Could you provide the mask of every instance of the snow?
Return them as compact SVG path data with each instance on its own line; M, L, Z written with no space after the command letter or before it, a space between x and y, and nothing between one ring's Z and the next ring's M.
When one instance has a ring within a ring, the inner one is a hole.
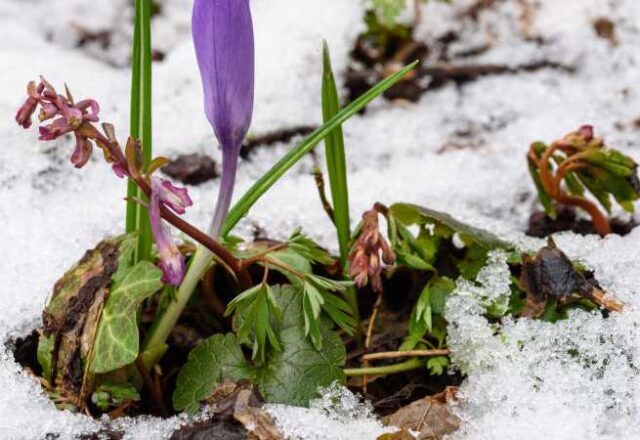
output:
M288 407L283 405L267 405L267 411L275 421L277 427L291 440L324 440L328 438L334 440L373 439L388 432L395 432L394 428L384 427L374 418L372 405L358 397L345 388L337 384L333 384L329 387L318 390L322 397L312 401L309 408Z
M458 18L473 0L457 0L449 5L434 1L425 6L418 35L429 42L452 30L461 37L450 49L454 52L489 44L490 50L467 61L516 65L544 59L577 68L574 76L557 70L488 77L462 87L449 85L427 94L416 105L397 105L381 100L345 125L353 219L374 203L413 202L446 211L467 222L490 229L530 250L543 244L521 234L536 199L523 158L530 141L553 140L585 123L592 123L609 144L640 161L637 140L640 97L637 47L640 4L635 0L536 0L529 26L520 22L523 1L503 0L474 20ZM13 116L24 97L25 84L42 72L54 85L67 82L76 97L94 97L101 103L103 119L113 122L121 138L127 129L129 73L117 66L127 62L130 1L54 0L0 0L3 37L0 41L0 140L0 220L5 228L0 240L3 257L0 275L0 341L35 329L52 285L62 272L105 235L118 233L122 229L124 187L96 157L83 171L73 170L68 161L72 146L70 140L40 143L34 130L25 133L13 123ZM460 409L464 424L454 439L635 439L640 417L639 376L634 361L640 355L638 282L640 271L640 230L625 237L595 238L560 234L556 241L563 250L591 267L603 286L627 304L624 312L603 320L598 314L575 312L569 320L554 325L528 320L506 321L497 329L478 313L485 300L499 298L505 266L496 255L481 285L461 284L449 307L451 321L461 324L451 337L454 362L469 375L462 388L465 403ZM343 72L352 40L362 30L360 0L252 0L256 32L256 102L252 135L295 125L318 124L320 116L321 39L328 39L337 72ZM189 34L190 0L163 0L167 14L155 18L154 45L167 56L154 70L154 140L157 154L168 155L199 151L220 157L202 110L200 85ZM0 438L35 439L55 431L63 438L100 429L101 424L85 417L57 411L40 391L39 385L18 368L8 351L0 347ZM310 170L314 160L306 158L275 185L240 225L239 232L248 236L255 227L263 227L273 238L284 238L297 225L327 246L335 248L335 235L319 203ZM261 150L240 165L237 196L293 145L279 145ZM163 438L180 420L117 421L130 439ZM189 189L196 205L186 217L204 228L213 210L217 181ZM73 22L96 32L116 25L111 48L105 51L94 44L76 49ZM600 16L615 21L617 46L595 35L591 23ZM362 417L362 439L380 427L368 415ZM293 419L314 416L316 410L289 409ZM285 422L287 409L278 409L283 428L295 429ZM442 148L455 143L458 149Z

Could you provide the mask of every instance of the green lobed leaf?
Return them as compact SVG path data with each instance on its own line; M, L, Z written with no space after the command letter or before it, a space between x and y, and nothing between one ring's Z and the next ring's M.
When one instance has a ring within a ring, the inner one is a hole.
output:
M134 362L138 355L139 345L139 332L137 326L137 310L141 303L162 287L162 271L148 261L143 261L127 269L120 280L112 285L110 293L105 303L102 315L96 334L90 371L94 373L103 373L115 370Z
M191 351L185 364L178 374L176 388L172 397L174 408L179 411L185 410L189 413L195 413L198 409L199 403L209 397L216 387L223 379L239 380L253 378L253 373L246 361L239 344L233 334L217 334L208 338Z

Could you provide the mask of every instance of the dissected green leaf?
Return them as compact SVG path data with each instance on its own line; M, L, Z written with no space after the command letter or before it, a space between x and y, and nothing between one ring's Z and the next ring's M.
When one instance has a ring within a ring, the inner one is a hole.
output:
M317 243L299 230L296 230L292 235L287 242L289 248L306 259L308 262L316 262L325 265L330 265L335 261L328 252L320 247Z
M407 336L401 346L401 350L409 350L413 349L429 334L434 330L434 316L443 314L447 297L455 288L455 283L451 279L444 277L438 277L431 281L424 287L412 312L409 322L409 331Z
M233 380L252 379L253 375L251 368L247 363L234 334L217 334L208 338L191 351L185 364L179 372L173 398L174 408L179 411L185 410L190 413L196 413L199 403L209 397L219 383L225 378Z
M323 296L317 288L312 284L306 281L303 288L303 306L305 330L305 336L310 338L317 351L322 349L322 337L320 331L320 327L319 323L320 319L320 315L324 301Z
M316 350L312 342L305 337L305 320L301 295L293 286L272 286L272 296L278 307L282 312L282 323L275 332L282 350L270 352L263 364L252 364L245 359L237 339L232 335L215 335L207 339L191 352L185 365L179 373L173 400L176 409L194 412L198 407L198 403L210 396L217 384L225 377L234 380L249 379L255 383L269 402L306 406L312 398L316 397L318 388L329 385L335 381L343 383L345 379L342 369L346 357L345 346L326 320L320 320L318 325L323 341L323 347L321 351Z
M436 356L428 359L427 362L427 367L432 375L442 375L446 370L450 363L449 358L445 356Z
M266 358L267 346L271 346L275 350L281 350L274 328L278 326L282 318L281 311L274 296L272 287L266 284L260 284L245 291L229 303L226 313L227 316L235 311L237 315L237 338L239 343L247 345L252 348L252 358L264 362Z
M121 279L112 286L104 307L94 342L93 355L90 370L95 373L103 373L115 370L134 362L138 355L139 345L139 333L137 325L137 310L141 303L162 287L162 271L150 262L146 261L141 262L122 273Z
M305 336L302 296L291 286L277 286L273 289L283 317L279 335L283 351L271 353L265 366L256 370L256 381L268 402L307 406L310 399L316 396L318 387L327 386L336 381L343 383L345 379L342 369L346 356L344 344L327 322L321 321L319 325L323 343L323 350L317 351L312 343Z

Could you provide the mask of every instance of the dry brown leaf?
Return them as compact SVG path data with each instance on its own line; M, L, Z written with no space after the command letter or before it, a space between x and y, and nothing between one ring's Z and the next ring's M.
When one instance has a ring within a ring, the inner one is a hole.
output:
M454 432L460 428L460 420L451 410L450 404L456 401L457 387L448 387L441 393L415 401L383 419L383 424L391 426L395 426L405 431L410 430L418 433L416 439L421 440L440 440L446 435ZM391 439L402 439L410 437L391 437ZM403 435L401 430L397 435Z

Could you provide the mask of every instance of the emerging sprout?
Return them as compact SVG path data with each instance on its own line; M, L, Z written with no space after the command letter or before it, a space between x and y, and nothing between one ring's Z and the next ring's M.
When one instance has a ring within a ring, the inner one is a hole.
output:
M541 142L532 143L527 156L530 172L538 191L540 201L550 217L555 218L556 212L553 202L580 208L587 212L591 217L595 230L602 236L609 234L611 230L609 221L594 202L586 198L586 192L590 193L609 214L612 206L611 196L627 212L634 212L633 202L639 199L640 183L637 176L637 165L632 159L616 150L610 149L605 145L603 140L594 136L593 127L586 125L547 146Z

